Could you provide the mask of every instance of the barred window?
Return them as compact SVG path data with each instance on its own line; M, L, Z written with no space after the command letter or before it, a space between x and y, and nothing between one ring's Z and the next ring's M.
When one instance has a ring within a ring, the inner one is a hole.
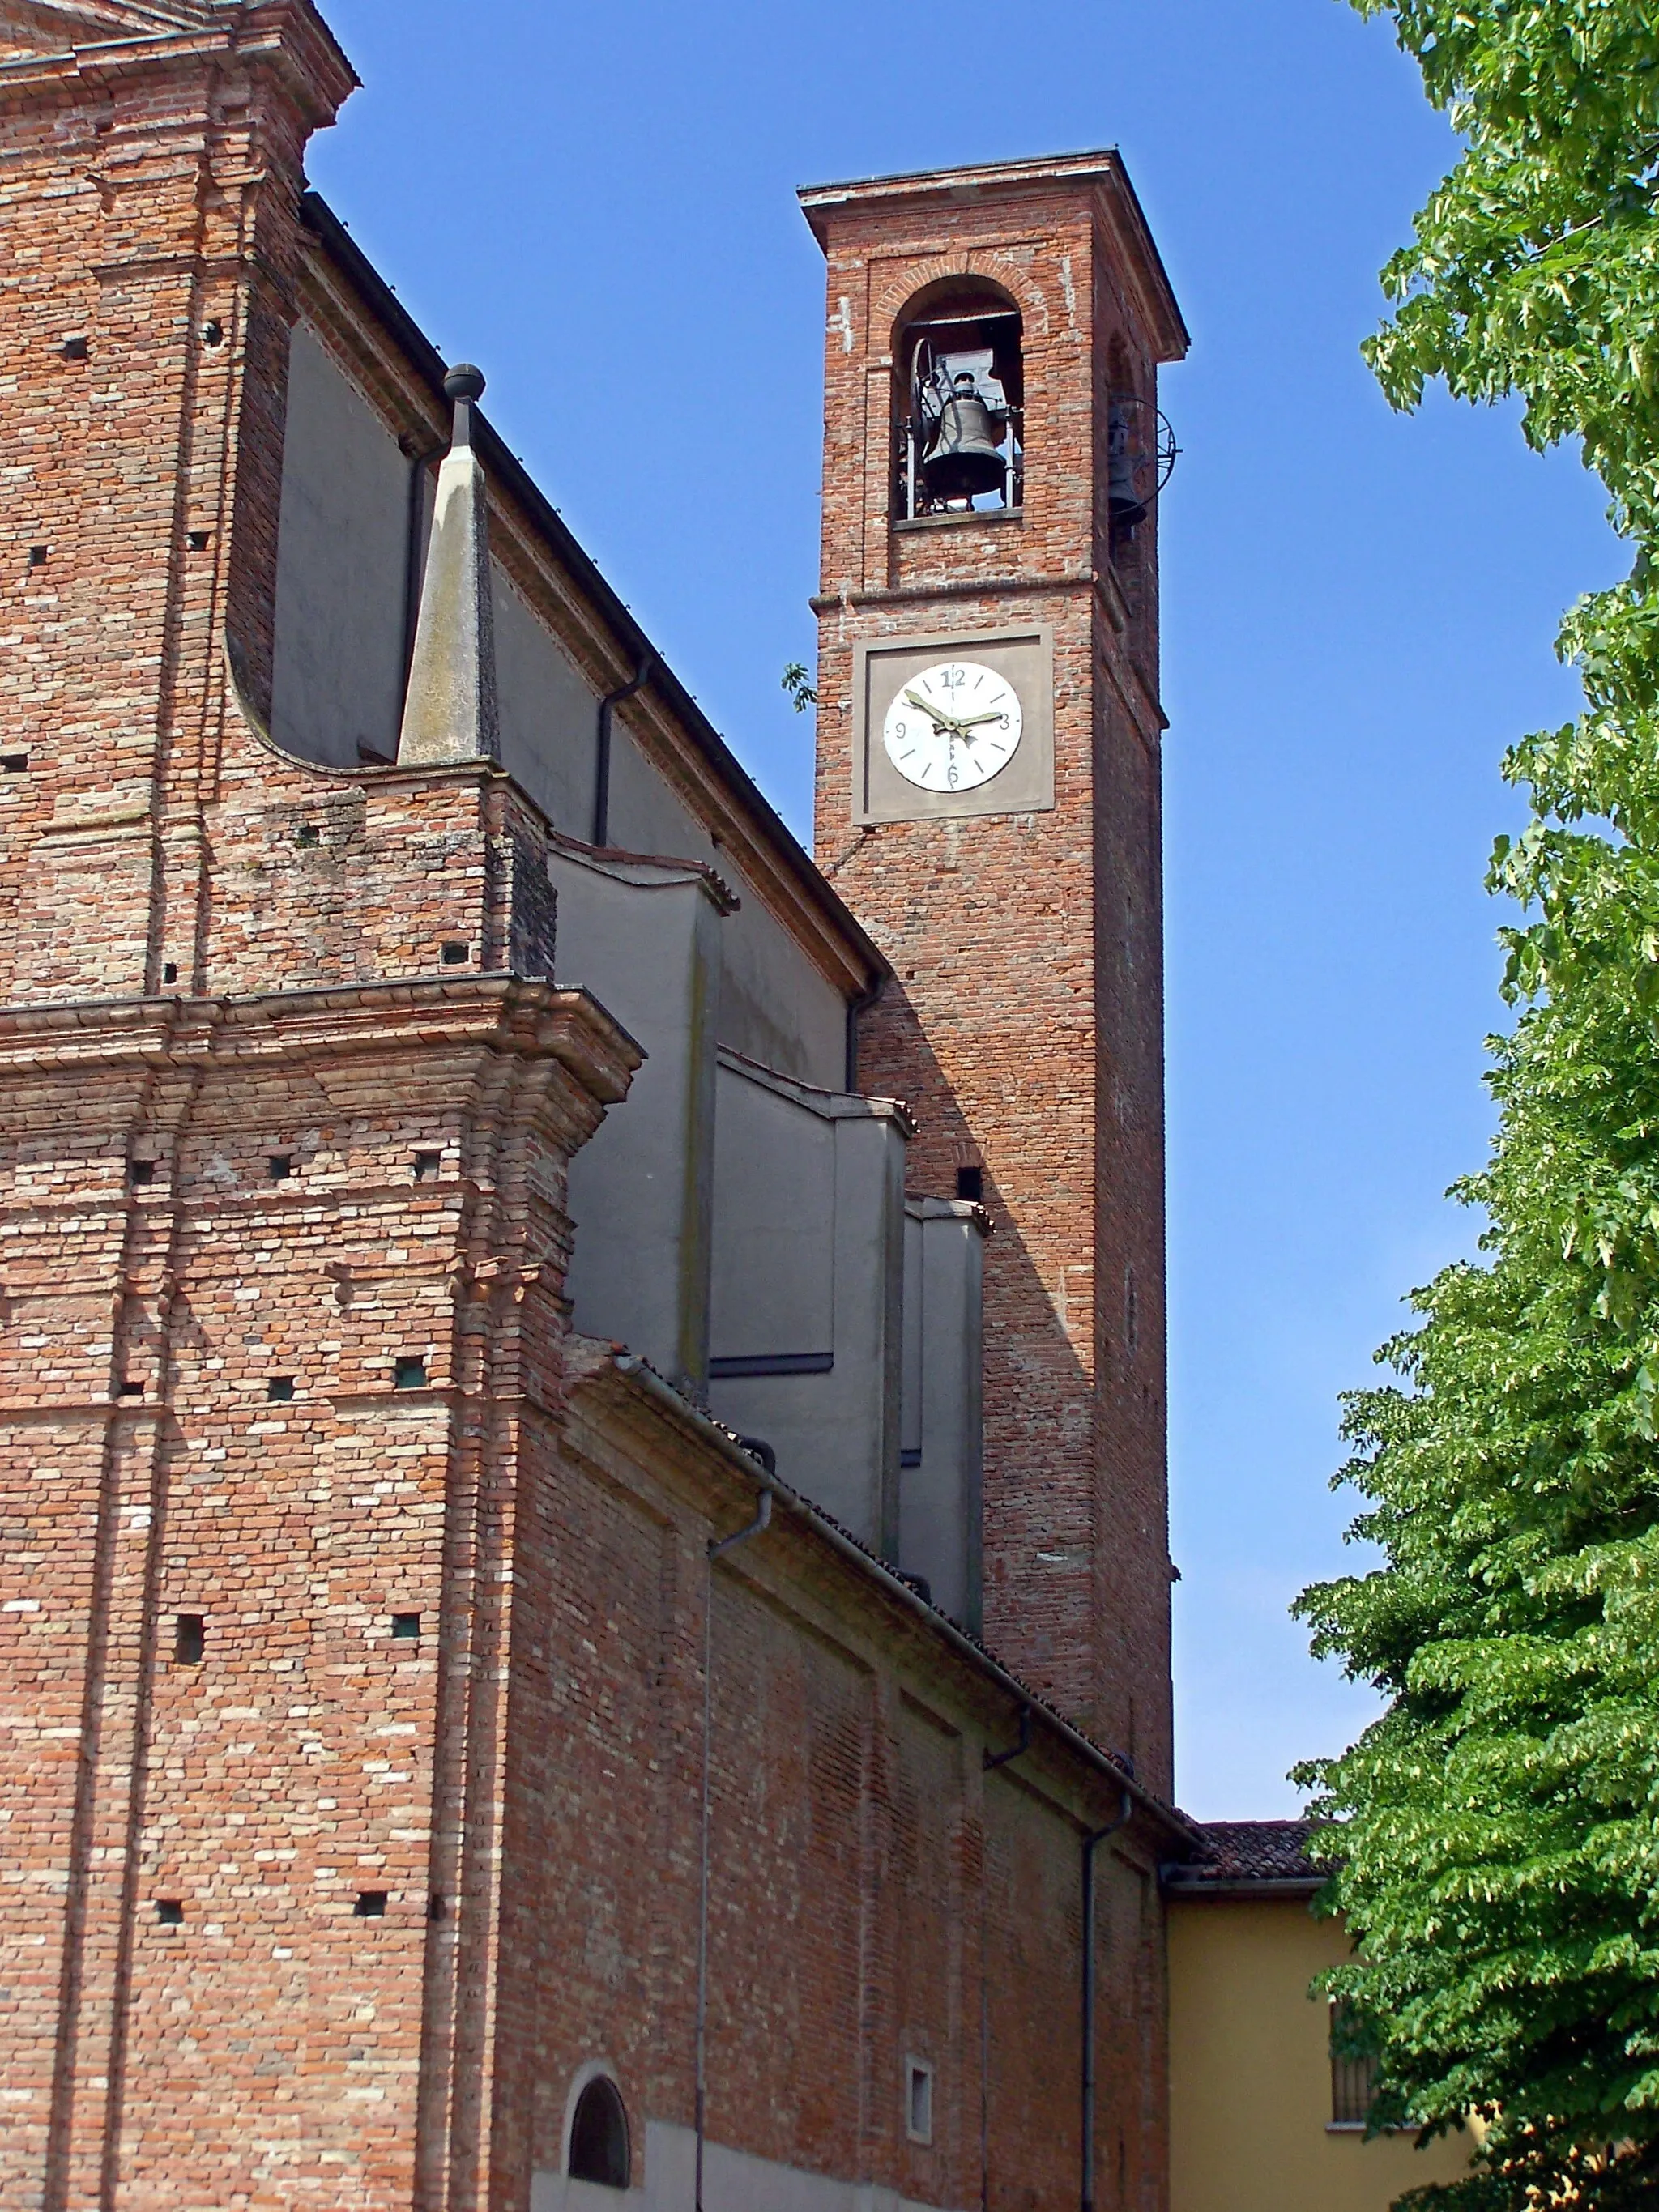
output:
M1363 2126L1367 2121L1376 2094L1379 2062L1376 2053L1365 2050L1366 2033L1350 2008L1338 2000L1331 2005L1330 2055L1332 2094L1331 2124L1335 2126Z

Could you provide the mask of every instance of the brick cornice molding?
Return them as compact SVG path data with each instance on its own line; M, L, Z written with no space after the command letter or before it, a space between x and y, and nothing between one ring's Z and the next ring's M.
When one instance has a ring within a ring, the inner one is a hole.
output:
M422 978L279 992L243 998L108 1000L0 1007L0 1084L29 1072L161 1065L177 1067L234 1061L337 1060L347 1055L383 1059L413 1049L470 1048L561 1066L589 1101L600 1107L621 1101L643 1055L591 994L501 975L454 981Z
M131 5L106 0L0 0L0 100L38 99L44 84L104 89L136 76L222 63L272 70L285 85L309 129L327 125L360 80L309 0L204 0L204 4Z
M0 0L0 36L38 42L42 51L56 53L101 44L196 32L225 13L224 6L211 4L211 0Z

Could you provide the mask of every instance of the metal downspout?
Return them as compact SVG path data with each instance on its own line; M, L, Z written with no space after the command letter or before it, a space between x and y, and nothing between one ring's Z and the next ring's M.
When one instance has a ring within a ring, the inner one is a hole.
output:
M878 975L865 990L846 1002L844 1091L849 1096L859 1096L859 1025L861 1016L874 1006L882 997L884 979Z
M1013 1747L995 1754L982 1751L981 1757L982 1771L988 1773L1000 1769L1024 1756L1031 1747L1033 1712L1030 1703L1022 1703L1019 1709L1019 1730L1018 1740Z
M612 725L615 708L635 696L649 679L657 662L654 653L647 652L639 659L633 678L600 700L597 737L595 793L592 843L601 849L609 844L609 814L612 747Z

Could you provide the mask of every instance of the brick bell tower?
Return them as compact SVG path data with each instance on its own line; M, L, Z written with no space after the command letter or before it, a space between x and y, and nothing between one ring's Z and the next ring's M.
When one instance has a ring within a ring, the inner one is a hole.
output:
M1164 1790L1171 1784L1166 1467L1160 735L1156 498L1164 473L1156 373L1188 348L1179 311L1121 161L1113 151L811 188L801 201L829 264L817 807L818 860L893 963L897 980L859 1024L859 1086L905 1097L921 1121L909 1176L918 1194L981 1197L995 1227L986 1256L982 1559L984 1632L992 1647Z

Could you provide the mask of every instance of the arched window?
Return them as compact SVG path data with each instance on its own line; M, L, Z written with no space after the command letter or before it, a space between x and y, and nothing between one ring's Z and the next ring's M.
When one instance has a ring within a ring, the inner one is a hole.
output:
M911 301L901 318L895 344L896 460L895 520L903 521L944 514L1006 510L1022 505L1024 470L1024 389L1021 315L1012 296L986 280L963 278L931 287Z
M1106 496L1105 527L1113 562L1133 602L1133 588L1140 575L1136 533L1152 509L1173 468L1177 453L1170 427L1157 406L1154 384L1144 367L1138 371L1121 337L1113 339L1108 357Z
M630 2164L629 2130L625 2110L617 2086L607 2077L599 2075L588 2081L578 2098L571 2122L567 2173L572 2178L619 2189L629 2186Z

